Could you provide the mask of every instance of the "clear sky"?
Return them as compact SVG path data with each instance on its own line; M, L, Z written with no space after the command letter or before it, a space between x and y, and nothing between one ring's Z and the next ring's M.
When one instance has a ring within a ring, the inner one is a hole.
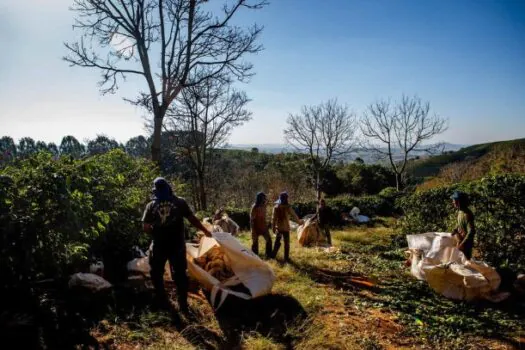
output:
M429 101L434 112L450 119L450 128L438 139L454 143L468 144L514 138L525 137L525 0L494 1L484 0L273 0L265 10L243 14L237 20L244 23L256 22L265 26L262 39L265 50L251 59L255 66L256 75L248 85L242 85L253 100L249 106L253 113L253 120L233 133L229 143L282 143L286 117L305 104L316 104L334 96L360 114L369 103L379 98L398 98L402 94L416 94ZM0 0L0 135L10 135L16 139L25 136L58 143L63 135L71 134L82 140L103 133L122 141L143 132L143 112L121 100L144 86L131 83L115 95L101 96L97 90L98 72L83 68L71 68L60 58L67 53L62 43L73 38L72 28L73 14L67 10L71 0Z

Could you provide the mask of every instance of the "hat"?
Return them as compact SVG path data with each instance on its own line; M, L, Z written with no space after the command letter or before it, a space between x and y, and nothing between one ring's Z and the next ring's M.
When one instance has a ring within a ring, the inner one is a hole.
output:
M163 188L168 186L168 183L166 179L162 177L156 177L153 182L155 190L156 189L158 189Z
M288 193L286 192L281 192L279 196L279 199L274 203L281 204L288 204Z
M454 200L459 200L463 198L464 196L462 192L458 191L454 191L450 198Z
M169 200L173 198L173 194L171 186L169 184L165 178L161 177L157 177L153 182L154 186L152 190L154 197L154 199L162 201L167 200Z

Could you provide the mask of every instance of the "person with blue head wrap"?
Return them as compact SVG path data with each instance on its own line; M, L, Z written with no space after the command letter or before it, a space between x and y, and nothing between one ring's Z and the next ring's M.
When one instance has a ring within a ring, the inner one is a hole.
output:
M276 236L272 257L276 257L281 245L281 238L284 238L284 259L286 263L290 261L289 255L290 249L290 225L289 221L292 220L301 225L304 223L297 215L293 209L289 204L289 197L287 192L281 192L279 198L275 203L272 214L272 229Z
M259 236L263 236L266 242L266 258L271 258L272 252L272 242L271 237L268 230L268 226L266 218L267 196L262 192L258 192L256 196L254 204L252 206L250 214L250 225L252 237L252 250L255 254L259 255Z
M151 270L150 274L156 293L156 300L162 305L169 304L164 288L163 276L166 262L169 261L173 279L176 285L179 307L182 312L188 312L188 305L187 301L188 285L185 236L184 218L207 236L212 235L195 216L185 200L176 196L166 179L159 177L153 181L153 197L146 207L142 218L144 231L152 235L153 239L153 247L149 259Z

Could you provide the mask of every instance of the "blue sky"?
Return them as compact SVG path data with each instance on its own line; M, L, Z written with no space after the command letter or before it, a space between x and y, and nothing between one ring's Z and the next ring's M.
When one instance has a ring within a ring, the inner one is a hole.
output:
M416 94L429 101L434 112L450 119L449 130L437 139L461 144L525 137L525 1L451 0L432 1L370 0L355 1L351 0L275 0L262 11L241 14L235 21L242 23L258 23L265 26L261 42L266 50L249 58L255 65L256 75L250 83L242 86L253 100L249 107L253 113L253 120L233 132L230 143L281 143L287 115L300 109L302 105L316 104L334 97L360 115L368 104L379 98L398 98L403 94ZM71 134L82 140L103 132L121 141L142 133L144 112L122 101L122 96L129 96L144 85L132 81L114 96L101 96L97 89L98 71L70 67L60 59L66 52L61 43L74 37L71 27L73 16L68 10L70 0L3 0L0 5L0 134L18 138L25 136L57 143L64 134Z

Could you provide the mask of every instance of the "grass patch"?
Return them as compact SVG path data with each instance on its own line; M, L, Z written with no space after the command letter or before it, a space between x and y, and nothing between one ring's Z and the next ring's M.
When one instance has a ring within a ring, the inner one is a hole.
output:
M523 310L515 305L468 304L450 301L436 294L424 283L412 278L403 264L403 250L393 248L390 244L394 229L391 220L385 220L375 226L367 227L350 227L332 232L336 250L328 251L323 248L305 248L298 246L296 236L292 237L291 255L292 263L282 264L282 250L276 260L268 261L277 277L273 290L275 297L283 299L283 304L277 308L270 324L258 323L244 327L231 326L215 314L205 300L189 299L198 316L195 321L182 327L175 326L169 315L145 310L139 315L100 323L97 331L100 337L113 338L107 343L122 345L126 344L151 349L231 348L262 349L388 349L396 348L465 349L520 348L520 336L523 332ZM306 317L281 319L281 315L290 304L304 310ZM238 239L247 246L251 245L251 236L243 232ZM267 312L272 316L273 309Z

